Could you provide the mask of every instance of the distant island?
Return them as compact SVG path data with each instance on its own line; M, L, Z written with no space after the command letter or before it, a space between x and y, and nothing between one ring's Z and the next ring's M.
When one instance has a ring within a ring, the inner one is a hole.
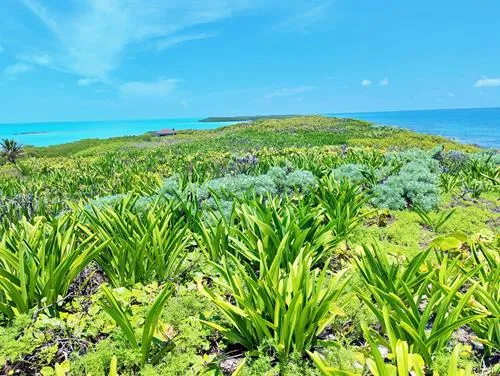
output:
M45 134L50 132L46 131L32 131L30 132L25 132L14 134L17 135L24 135L41 134Z
M231 122L246 121L250 121L268 119L281 119L292 118L300 115L263 115L261 116L244 116L222 117L209 117L201 120L198 122Z

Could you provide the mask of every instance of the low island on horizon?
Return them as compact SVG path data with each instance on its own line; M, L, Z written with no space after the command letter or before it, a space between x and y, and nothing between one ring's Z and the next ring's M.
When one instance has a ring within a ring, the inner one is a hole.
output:
M284 119L302 116L306 116L297 114L293 115L289 115L264 115L242 116L227 116L213 117L209 117L199 120L199 122L205 122L209 123L214 122L242 122L259 120L274 119Z

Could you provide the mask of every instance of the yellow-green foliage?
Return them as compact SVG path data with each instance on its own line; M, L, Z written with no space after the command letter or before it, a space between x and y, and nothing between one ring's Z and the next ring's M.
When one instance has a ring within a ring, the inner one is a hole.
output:
M455 212L450 218L448 222L443 225L441 232L446 233L451 233L457 231L462 232L469 236L483 232L485 230L494 231L500 229L500 217L498 214L498 203L493 200L481 199L470 201L463 201L461 205L457 206Z
M374 127L365 122L312 116L277 120L263 120L207 131L183 131L168 139L157 139L149 135L105 140L91 140L45 148L31 148L15 163L0 167L0 374L55 374L66 371L73 375L222 375L320 375L308 354L317 354L332 374L369 374L368 369L407 372L405 359L412 359L413 372L458 372L470 364L476 373L494 372L492 363L500 339L499 274L498 156L472 153L478 148L401 129ZM405 174L398 210L375 207L378 190L418 158L432 175L428 186L414 184L413 170ZM468 350L458 363L453 348ZM455 347L458 338L470 347Z

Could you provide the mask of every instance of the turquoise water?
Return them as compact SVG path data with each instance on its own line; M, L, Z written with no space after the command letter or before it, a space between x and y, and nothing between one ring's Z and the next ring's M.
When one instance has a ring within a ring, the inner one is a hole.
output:
M500 148L500 108L489 108L485 109L466 109L411 111L356 113L328 114L327 116L348 117L370 121L382 125L398 126L411 129L418 132L445 136L462 142L476 144L486 147ZM205 123L199 122L200 118L116 121L64 122L28 123L24 124L0 124L0 138L13 138L25 145L45 146L70 142L90 138L105 138L130 135L139 135L151 131L155 131L165 128L173 128L177 130L194 129L212 129L231 124L232 123Z
M182 119L141 120L119 121L102 121L80 122L54 122L10 124L0 124L0 139L7 138L12 138L25 145L44 146L66 143L91 138L107 138L123 136L140 135L150 131L157 131L164 128L180 130L193 129L212 129L223 126L226 126L233 123L209 123L199 122L200 118L186 118Z
M500 108L479 108L477 109L426 110L414 111L406 111L384 112L328 114L332 116L354 118L369 121L381 125L388 125L402 127L414 130L420 133L424 133L444 136L465 143L476 144L485 147L500 148Z

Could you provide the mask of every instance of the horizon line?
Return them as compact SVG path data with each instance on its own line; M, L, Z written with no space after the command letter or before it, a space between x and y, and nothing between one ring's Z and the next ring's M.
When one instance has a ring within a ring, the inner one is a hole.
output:
M110 120L97 119L87 120L54 120L30 121L0 122L0 126L5 125L24 125L50 123L72 123L119 122L142 121L180 120L194 119L219 118L255 117L260 116L329 116L334 115L357 114L387 113L410 112L438 111L461 110L477 110L500 109L500 106L493 107L472 107L450 108L409 109L397 110L360 111L316 113L292 114L280 113L250 115L217 115L185 117L171 117L149 118L110 119Z

